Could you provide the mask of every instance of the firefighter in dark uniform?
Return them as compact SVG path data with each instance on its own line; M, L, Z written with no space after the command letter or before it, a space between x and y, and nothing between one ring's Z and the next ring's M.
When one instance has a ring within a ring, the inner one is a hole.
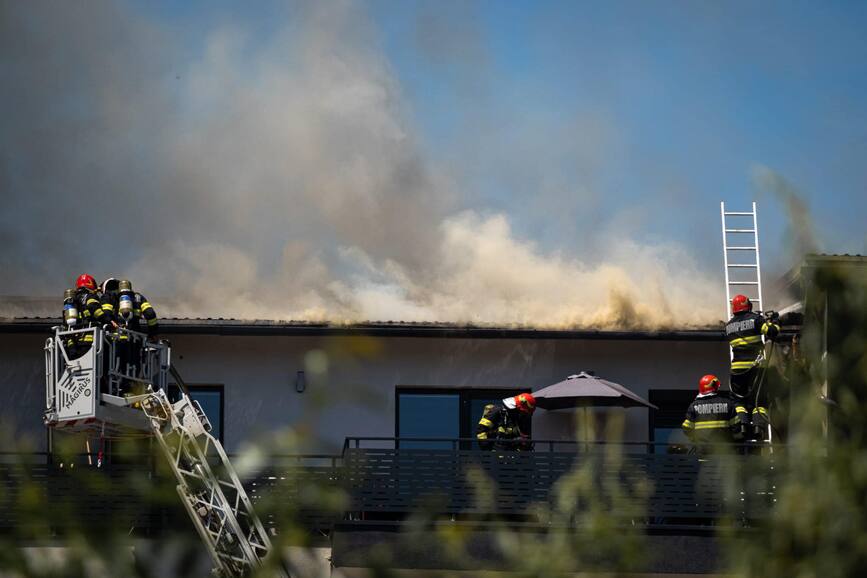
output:
M733 318L725 326L732 354L730 377L730 389L733 395L743 403L751 415L752 431L747 434L759 441L763 440L770 422L766 401L757 389L761 374L766 366L764 355L764 339L775 340L780 330L775 313L770 313L767 317L752 311L752 301L744 295L736 295L732 301Z
M713 444L727 444L742 439L742 431L749 423L749 416L745 406L726 394L719 391L720 383L716 376L709 374L702 377L699 382L699 393L687 410L686 415L681 427L685 434L695 445L697 451L701 456L713 452Z
M125 345L119 342L117 314L118 292L118 280L114 278L108 278L101 283L100 290L100 308L103 312L102 323L106 338L114 343L116 356L112 358L109 347L105 350L103 358L104 373L107 377L109 369L122 369L128 356ZM102 386L103 391L116 395L118 391L108 391L108 380Z
M109 278L103 284L101 306L107 320L133 331L144 333L154 339L158 330L158 320L155 309L142 294L133 291L131 283L127 280L118 280L114 278Z
M132 315L127 325L130 330L147 334L151 340L155 340L159 329L158 322L158 318L155 309L141 293L135 292L132 300L133 304Z
M104 320L104 313L102 309L95 279L90 274L82 274L76 280L76 289L67 291L68 296L64 300L64 320L68 329L83 329L101 325ZM68 339L65 344L70 359L78 358L90 349L93 344L93 334L84 332ZM73 310L75 318L69 316Z
M128 329L140 333L145 333L149 341L153 342L157 341L158 324L158 320L155 309L141 293L133 292L131 297L132 305L132 312L127 316L125 324ZM147 379L148 376L142 375L143 353L143 348L144 344L139 341L135 341L131 346L131 351L130 353L138 373L139 377ZM129 288L131 293L131 284Z
M104 280L101 286L100 303L101 309L103 310L105 323L117 327L118 286L119 284L118 279L112 278Z
M111 316L113 326L139 333L145 333L150 341L155 341L158 329L158 320L155 309L141 293L134 292L130 281L110 278L103 283L102 307L105 313ZM147 378L141 375L143 344L125 332L117 331L116 338L117 363L122 372L139 378ZM137 384L123 383L126 386Z
M523 393L516 396L505 399L498 404L489 404L485 406L482 416L476 428L476 437L481 449L489 450L494 448L508 450L529 451L533 448L530 441L531 419L536 406L535 398L529 393Z

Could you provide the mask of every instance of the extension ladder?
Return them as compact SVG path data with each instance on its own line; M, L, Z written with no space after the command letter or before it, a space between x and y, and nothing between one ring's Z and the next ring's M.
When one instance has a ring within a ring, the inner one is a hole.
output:
M726 211L725 202L720 202L726 291L726 306L723 319L728 319L731 315L731 302L734 294L744 294L754 303L756 311L763 311L761 273L756 203L752 202L752 211Z

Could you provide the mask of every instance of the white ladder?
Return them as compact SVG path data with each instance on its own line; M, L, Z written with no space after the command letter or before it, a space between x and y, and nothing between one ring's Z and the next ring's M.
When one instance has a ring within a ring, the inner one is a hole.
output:
M731 302L733 294L745 294L757 306L755 310L762 311L763 307L757 217L756 203L752 202L752 211L726 211L725 203L721 202L721 215L724 263L726 286L726 308L723 320L728 319L731 315ZM731 263L730 252L737 252L741 255L745 255L745 259L734 259L735 263ZM743 223L751 216L751 226ZM753 253L755 258L748 262L742 262L750 257ZM729 245L729 235L733 236L734 243Z
M210 424L198 404L183 393L179 402L171 404L162 389L142 396L141 408L150 421L152 429L177 479L177 491L194 525L210 553L218 575L226 578L248 576L261 569L264 559L272 548L270 540L220 442L210 434ZM286 576L279 568L275 575Z

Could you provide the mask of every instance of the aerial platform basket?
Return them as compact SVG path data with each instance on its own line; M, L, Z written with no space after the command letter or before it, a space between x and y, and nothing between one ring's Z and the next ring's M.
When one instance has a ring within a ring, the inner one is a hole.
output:
M46 381L46 406L43 418L46 426L69 433L86 433L111 437L140 437L151 432L151 424L140 408L141 395L149 390L165 390L170 363L170 350L167 344L150 342L144 334L122 329L109 333L97 327L64 331L55 327L55 335L46 340L45 351Z

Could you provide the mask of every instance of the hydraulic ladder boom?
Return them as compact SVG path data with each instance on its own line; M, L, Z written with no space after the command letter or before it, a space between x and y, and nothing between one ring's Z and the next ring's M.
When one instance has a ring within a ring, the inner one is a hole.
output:
M184 393L180 401L172 405L162 390L145 395L141 403L142 409L150 421L153 432L178 482L177 491L200 536L207 546L219 573L228 576L244 576L259 567L271 548L270 540L221 444L209 433L210 425L198 404Z

